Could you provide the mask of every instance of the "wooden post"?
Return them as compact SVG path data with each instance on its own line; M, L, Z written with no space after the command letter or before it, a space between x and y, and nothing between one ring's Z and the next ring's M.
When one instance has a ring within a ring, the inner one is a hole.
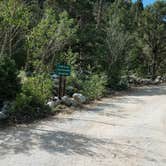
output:
M62 76L59 76L59 89L58 96L59 100L61 100L62 94Z
M66 77L64 77L64 83L63 92L63 96L65 96L66 90Z

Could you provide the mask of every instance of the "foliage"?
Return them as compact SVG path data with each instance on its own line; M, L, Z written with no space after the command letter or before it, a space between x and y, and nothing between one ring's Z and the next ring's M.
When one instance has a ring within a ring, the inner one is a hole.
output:
M27 34L29 23L30 17L31 15L28 8L22 3L18 0L7 0L5 1L0 1L0 45L1 45L0 49L0 53L1 55L6 54L13 58L16 62L17 67L21 68L24 65L26 57L25 37L26 32Z
M22 91L16 98L14 102L12 104L10 110L9 116L9 120L10 122L19 123L25 123L33 121L40 118L46 117L50 112L50 111L49 107L40 102L42 101L40 99L36 96L24 94Z
M44 117L50 113L50 109L46 106L46 102L49 98L51 96L52 88L52 83L48 76L43 74L44 75L33 76L28 78L24 83L22 86L22 90L21 91L17 96L15 100L12 104L10 111L10 120L15 122L20 123L28 122Z
M19 90L20 86L19 85L19 79L17 77L18 72L15 64L14 60L13 60L6 55L2 55L4 56L0 56L0 99L1 101L10 100L15 98L16 94Z
M35 96L40 99L40 100L42 103L46 103L47 100L51 97L52 93L52 82L48 75L44 74L42 74L38 75L32 76L27 79L22 86L22 92L27 95L29 96L30 95Z
M72 96L75 92L76 93L80 92L80 91L82 88L82 80L78 74L79 73L73 72L72 72L70 77L67 78L67 91L68 95Z
M166 2L162 1L158 1L152 6L147 7L146 10L144 10L141 21L140 34L143 41L148 47L148 56L150 57L149 62L150 70L152 77L155 77L158 73L162 67L162 63L164 58L165 58L166 52L166 23L165 18L166 6Z
M121 77L127 69L128 65L127 64L127 58L129 50L131 47L131 37L129 33L128 24L127 26L125 21L124 23L124 16L128 14L127 12L128 12L125 5L120 6L120 9L122 10L119 10L118 6L124 3L120 1L116 2L116 0L111 8L111 9L115 10L109 17L109 21L107 31L107 37L106 39L108 47L107 63L109 63L107 70L109 81L111 87L114 88L118 87L120 80L121 82Z
M33 70L42 71L53 66L55 65L56 57L56 53L63 50L71 41L72 38L76 30L73 20L69 18L67 12L62 12L57 17L55 13L52 9L48 8L50 9L46 9L43 17L36 27L34 27L30 34L27 37L27 42L29 51L28 60L29 69ZM48 68L49 65L50 67Z
M81 89L82 94L86 96L89 100L99 99L100 98L104 95L106 91L107 79L106 75L104 74L96 75L98 74L94 74L89 76L88 77L85 81L82 81L82 91Z

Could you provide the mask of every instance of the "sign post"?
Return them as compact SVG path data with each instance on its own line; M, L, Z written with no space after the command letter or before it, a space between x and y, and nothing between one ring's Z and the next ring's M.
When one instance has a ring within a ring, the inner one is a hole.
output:
M59 88L58 97L61 101L61 99L65 94L66 81L66 77L69 76L70 76L71 72L71 67L68 65L61 64L57 64L56 67L56 73L59 77Z

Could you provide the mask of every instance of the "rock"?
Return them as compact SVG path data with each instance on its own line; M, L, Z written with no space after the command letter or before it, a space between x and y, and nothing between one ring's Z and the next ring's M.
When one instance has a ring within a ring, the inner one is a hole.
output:
M166 76L164 76L160 79L162 79L162 82L166 82Z
M71 106L72 104L72 103L71 99L67 96L63 96L62 99L62 103L66 105L67 106Z
M3 120L8 118L8 117L5 113L1 112L0 113L0 120Z
M9 110L9 102L5 102L1 110L2 113L7 114L8 114Z
M62 101L57 98L54 98L54 99L48 102L47 101L47 105L51 108L53 108L62 103Z
M56 101L60 100L59 99L56 95L53 100Z
M159 77L156 77L155 81L154 79L154 84L159 84L160 82L161 77L157 76Z
M162 77L161 76L157 76L156 79L161 80Z
M55 107L55 102L54 101L50 101L46 104L51 108Z
M76 107L78 106L78 104L72 97L71 102L71 106Z
M83 94L78 93L74 93L73 96L74 100L79 104L82 104L86 102L86 100L85 96L81 95Z
M152 80L150 79L141 79L140 83L141 81L141 84L146 85L147 85L151 84Z
M132 84L139 84L140 82L140 78L139 78L134 75L131 75L127 78L129 79L129 83Z

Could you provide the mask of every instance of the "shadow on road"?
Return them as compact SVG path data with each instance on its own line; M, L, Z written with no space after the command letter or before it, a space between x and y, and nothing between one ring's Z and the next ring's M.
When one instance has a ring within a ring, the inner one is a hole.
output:
M67 132L63 131L51 131L39 129L34 129L34 130L27 128L19 128L19 130L16 129L9 133L6 131L1 131L0 136L0 158L3 158L3 156L11 154L15 154L24 153L29 154L34 150L40 148L38 149L44 150L50 153L62 153L66 155L77 154L79 154L85 156L93 156L98 154L93 151L93 148L97 148L99 145L104 144L104 141L103 141L99 139L89 138L85 136L74 133Z
M62 131L51 131L39 129L31 129L24 127L26 128L21 128L13 130L14 131L9 133L5 131L1 132L0 141L3 140L0 144L0 159L2 159L6 156L13 154L23 154L32 155L34 150L37 149L56 155L58 153L66 155L79 155L89 157L105 157L105 154L111 157L111 156L123 158L137 158L145 159L149 161L157 162L157 159L147 156L139 156L132 153L132 151L144 153L145 149L135 143L129 142L123 138L121 141L120 137L116 142L110 139L100 139L92 138L79 134ZM152 152L148 152L150 153L164 158L161 154L159 154ZM129 151L125 151L126 147ZM103 152L104 149L104 154Z

